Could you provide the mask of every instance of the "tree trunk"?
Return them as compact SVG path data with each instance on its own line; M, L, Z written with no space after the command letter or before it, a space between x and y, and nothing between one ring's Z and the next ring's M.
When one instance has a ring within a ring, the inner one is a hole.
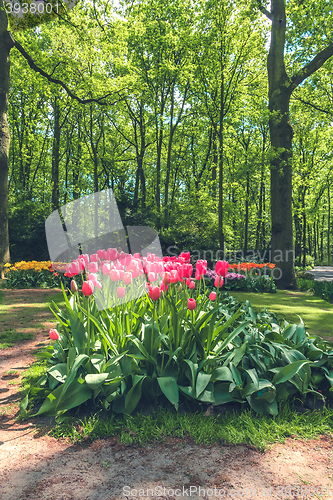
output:
M325 218L325 214L323 214L322 221L321 233L320 234L321 238L320 248L321 260L322 262L324 258L323 251L323 240L324 230Z
M313 228L313 241L314 255L314 259L317 260L317 243L316 230L316 226L317 216L315 216Z
M60 109L57 96L55 96L54 104L53 108L54 114L54 131L52 153L52 211L59 209L59 173L60 151Z
M327 185L328 195L328 214L327 233L327 248L328 260L328 264L329 266L331 261L330 246L330 219L331 213L330 215L331 210L330 201L330 184L328 180L328 187Z
M224 124L223 119L224 121L224 71L223 62L221 62L221 96L220 113L219 120L220 118L219 129L219 193L218 216L218 222L219 246L220 250L224 253L224 235L223 212L223 185L224 163L224 130L223 128Z
M292 142L293 132L289 118L289 106L292 89L284 65L284 53L286 20L284 0L275 0L271 2L272 14L271 43L267 62L269 86L269 109L270 113L269 124L272 152L270 164L271 174L271 206L272 238L271 242L272 260L280 270L280 276L276 283L279 288L296 288L296 281L294 269L293 246L292 201Z
M246 190L245 211L245 225L244 246L244 253L245 257L247 255L248 245L248 232L249 212L249 185L250 181L249 176L249 172L247 169L246 176Z
M302 195L302 217L303 233L302 238L303 244L302 242L303 250L303 267L306 267L306 224L307 224L306 220L305 201L306 192L307 188L305 187L304 187Z
M215 127L214 126L212 143L213 145L213 149L212 178L212 187L213 199L216 200L216 195L217 191L216 187L217 167L218 160L217 155L217 149L216 136L217 136Z
M7 112L8 108L8 101L10 74L10 50L13 46L7 30L8 24L7 16L3 6L2 0L0 0L0 278L4 278L4 264L10 262L8 222L8 184L9 162L10 134Z

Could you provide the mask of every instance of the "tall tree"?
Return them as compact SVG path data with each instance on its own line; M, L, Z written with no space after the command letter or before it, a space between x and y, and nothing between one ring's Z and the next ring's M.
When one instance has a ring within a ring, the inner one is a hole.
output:
M259 0L259 8L271 21L271 34L270 47L267 61L269 109L270 114L269 121L271 145L271 205L272 237L271 241L272 257L281 271L281 275L277 285L282 288L296 288L293 253L292 182L292 145L293 131L289 115L290 99L293 92L303 81L319 69L333 55L332 28L330 19L332 15L332 7L324 0L315 3L311 1L303 2L297 2L285 0L271 0L269 12L263 2ZM294 56L294 67L290 76L287 72L286 63L290 58L291 51ZM290 34L286 45L286 31L287 27L286 6L288 6ZM303 59L304 63L301 67L297 63ZM304 48L304 53L299 55L300 48ZM317 28L322 21L323 29ZM309 9L314 11L310 16Z
M3 0L0 0L0 278L4 277L3 265L10 261L9 244L8 221L8 183L9 161L10 134L7 115L10 75L10 51L13 46L8 30L8 21L6 12L3 4Z

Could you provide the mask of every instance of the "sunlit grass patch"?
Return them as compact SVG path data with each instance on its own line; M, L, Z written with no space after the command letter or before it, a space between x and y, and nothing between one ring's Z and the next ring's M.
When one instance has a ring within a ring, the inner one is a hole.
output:
M0 333L0 349L6 349L13 346L16 343L22 341L30 340L33 338L34 334L30 332L28 333L17 332L17 331L13 329L8 329L10 330L6 330L2 333Z
M327 339L333 339L333 306L326 301L309 293L292 291L279 290L275 295L256 293L234 292L229 293L241 302L249 300L253 309L257 311L266 308L266 310L282 316L290 323L298 323L300 315L310 336L311 335L319 335Z
M311 439L324 434L332 434L333 424L333 410L327 409L299 414L286 404L276 417L259 416L247 409L214 416L206 416L204 411L184 414L176 413L173 409L161 407L155 410L149 415L138 413L132 416L107 415L101 412L89 415L80 420L70 417L65 418L63 422L56 425L51 432L52 436L56 438L68 438L73 442L80 442L88 438L92 441L115 436L124 444L138 444L142 445L153 442L164 442L169 438L190 438L197 444L251 444L264 451L269 444L278 442L283 443L285 439L291 436L304 439Z

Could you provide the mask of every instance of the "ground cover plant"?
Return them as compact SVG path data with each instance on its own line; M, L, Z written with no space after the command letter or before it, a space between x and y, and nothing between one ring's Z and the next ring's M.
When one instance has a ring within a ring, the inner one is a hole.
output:
M137 255L120 253L114 248L89 256L81 256L67 268L67 275L72 277L82 274L82 293L79 289L77 277L71 284L72 296L68 299L64 290L65 311L55 307L53 311L58 321L57 328L50 330L50 337L56 342L40 355L52 365L22 401L22 412L27 409L30 398L44 401L34 415L61 415L86 403L117 413L131 414L142 400L157 402L166 401L178 409L180 401L186 399L198 405L236 403L245 404L260 415L277 415L280 405L296 397L305 399L307 393L322 399L330 396L333 383L333 345L319 337L312 337L306 332L303 322L292 324L266 311L255 313L248 301L242 305L220 289L228 270L228 262L216 262L216 293L206 289L203 277L207 270L206 261L197 261L194 281L192 277L193 270L188 252L176 258L166 258L162 260L151 254L142 259ZM135 291L146 284L141 279L145 272L150 282L139 298L126 302L123 297L132 298Z

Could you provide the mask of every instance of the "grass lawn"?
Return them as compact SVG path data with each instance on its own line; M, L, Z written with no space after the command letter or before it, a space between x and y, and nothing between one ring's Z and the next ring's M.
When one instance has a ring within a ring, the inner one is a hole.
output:
M256 311L263 310L264 306L269 311L283 315L289 323L298 323L299 319L297 315L301 316L304 323L309 334L314 335L318 335L328 340L333 341L333 305L307 292L298 292L294 291L278 290L276 294L264 293L230 292L228 293L241 302L248 300Z

